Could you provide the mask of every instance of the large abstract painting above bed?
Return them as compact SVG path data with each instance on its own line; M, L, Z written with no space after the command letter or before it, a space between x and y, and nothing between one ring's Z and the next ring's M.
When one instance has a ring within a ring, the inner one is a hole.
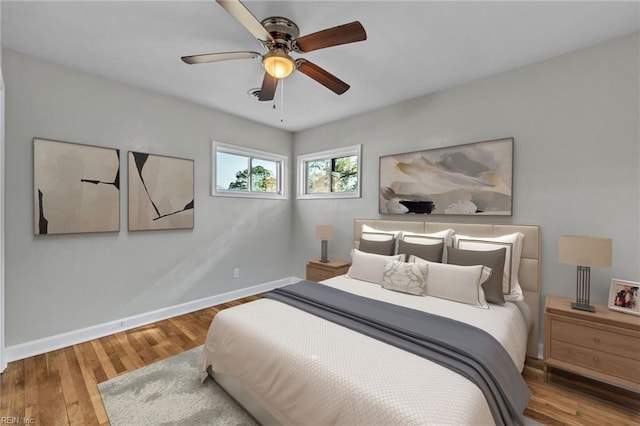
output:
M261 299L219 312L212 322L199 365L204 378L209 373L264 424L520 424L530 394L521 375L529 345L537 355L537 317L539 228L535 226L457 224L355 219L352 264L347 274L317 283L305 281L273 291ZM394 247L382 255L376 252Z
M444 215L512 215L513 137L495 140L384 156L380 157L379 171L380 175L379 212L383 214L407 214L405 213Z

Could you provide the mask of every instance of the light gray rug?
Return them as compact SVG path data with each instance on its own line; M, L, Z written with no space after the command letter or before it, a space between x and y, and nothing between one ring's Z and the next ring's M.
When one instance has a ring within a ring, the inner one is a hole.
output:
M149 425L234 425L258 425L253 419L210 378L201 383L197 366L198 359L202 350L201 346L99 384L98 386L111 426Z
M176 425L257 426L255 420L250 416L210 378L201 383L197 366L197 362L202 350L201 346L99 384L98 386L111 426L128 426L143 425L147 426ZM525 425L534 426L540 424L525 417Z

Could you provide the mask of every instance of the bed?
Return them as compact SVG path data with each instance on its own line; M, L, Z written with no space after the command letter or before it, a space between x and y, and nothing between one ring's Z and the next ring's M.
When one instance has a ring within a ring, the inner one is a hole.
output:
M261 424L495 424L495 414L480 388L463 376L435 362L277 300L264 298L219 312L212 322L200 362L202 376L210 375L251 413ZM527 355L537 356L538 338L537 325L539 290L539 226L438 223L355 219L354 224L354 249L360 249L363 225L372 229L427 234L453 229L457 235L489 239L520 232L524 237L517 275L522 289L522 300L491 306L487 309L427 295L422 297L390 290L348 275L332 278L319 284L326 291L346 292L355 297L370 299L450 318L483 329L500 343L516 371L521 372Z

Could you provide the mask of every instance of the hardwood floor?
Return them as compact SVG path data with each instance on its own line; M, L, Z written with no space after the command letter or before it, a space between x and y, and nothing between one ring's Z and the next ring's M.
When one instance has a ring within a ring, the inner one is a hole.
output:
M550 375L549 380L546 384L543 379L542 360L527 360L523 375L532 393L532 397L524 413L528 417L546 425L640 425L640 396L636 393L600 383L568 373L557 371Z
M36 425L105 425L109 424L97 387L98 383L190 349L203 343L211 320L218 311L258 298L254 296L181 316L11 363L1 377L0 390L0 424L15 423L17 418L23 424L29 422ZM573 391L558 385L544 382L540 361L534 360L528 363L523 374L533 394L525 414L541 423L552 425L640 425L640 414L636 411L624 410L594 397ZM617 395L621 402L639 409L637 394L626 397ZM559 375L560 381L573 386L574 382ZM589 384L580 382L581 389L589 390ZM618 394L614 391L605 391L607 395Z

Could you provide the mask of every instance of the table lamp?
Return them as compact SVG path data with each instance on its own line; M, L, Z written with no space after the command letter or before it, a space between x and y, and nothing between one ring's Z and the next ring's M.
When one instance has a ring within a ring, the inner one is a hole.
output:
M610 267L612 260L612 240L607 238L584 236L566 236L559 236L558 255L559 262L573 265L577 265L576 292L576 301L570 304L572 308L591 312L595 312L595 308L589 304L590 280L590 267Z
M333 240L333 234L334 230L333 226L329 225L316 225L316 239L321 240L321 256L320 263L328 263L329 261L327 256L328 248L328 240Z

